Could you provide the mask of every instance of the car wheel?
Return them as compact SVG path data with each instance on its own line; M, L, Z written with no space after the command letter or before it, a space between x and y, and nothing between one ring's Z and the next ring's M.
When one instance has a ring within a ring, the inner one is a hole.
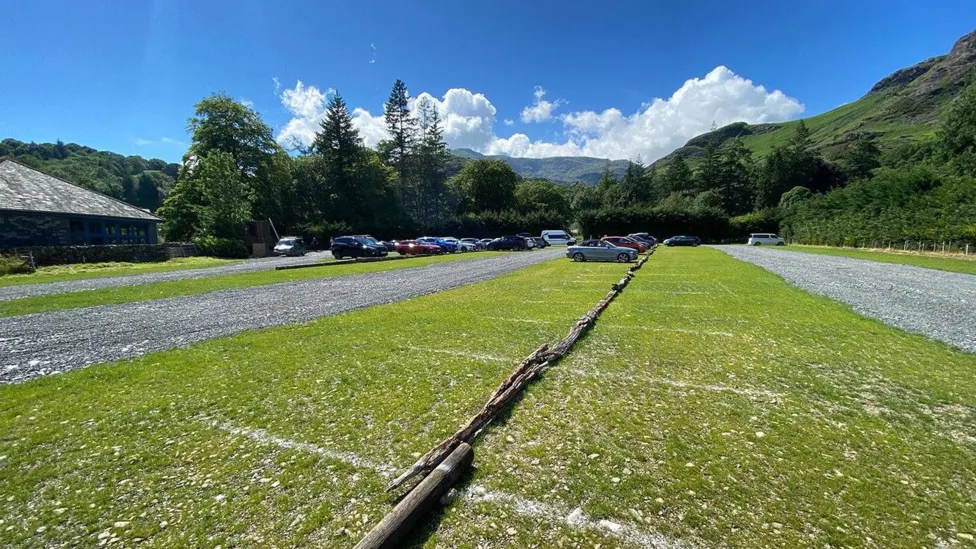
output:
M779 242L775 245L780 246L784 246L786 245L785 242Z
M617 261L620 263L626 263L630 261L630 258L628 254L624 253L620 253L617 257Z
M573 261L578 262L585 262L586 260L585 255L581 252L575 252L572 257Z
M753 245L756 246L761 246L761 242L757 242Z

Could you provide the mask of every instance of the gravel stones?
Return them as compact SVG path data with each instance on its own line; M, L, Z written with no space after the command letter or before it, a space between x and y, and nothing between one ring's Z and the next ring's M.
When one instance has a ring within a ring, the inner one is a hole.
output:
M359 308L397 301L478 282L561 256L563 250L542 250L458 261L437 263L421 267L396 269L389 271L218 291L212 293L4 318L0 326L0 383L16 382L103 362L114 361L230 335L243 331L306 321Z
M843 257L746 246L719 246L715 247L738 259L752 263L780 276L798 287L851 305L856 312L879 320L889 325L927 336L976 354L976 276L905 265L884 263Z

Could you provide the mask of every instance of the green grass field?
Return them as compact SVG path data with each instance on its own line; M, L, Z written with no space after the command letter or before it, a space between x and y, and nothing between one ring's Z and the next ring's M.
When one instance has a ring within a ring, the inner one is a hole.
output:
M897 264L910 265L945 271L976 275L976 252L967 259L963 257L940 257L930 254L907 253L895 251L871 250L792 245L788 247L776 247L772 249L797 251L807 253L839 256Z
M118 262L64 265L41 267L33 274L19 274L0 276L0 287L18 285L55 282L128 275L163 272L212 267L240 263L240 260L229 260L206 257L190 257L186 258L176 258L163 262L130 263Z
M333 277L342 275L366 273L421 266L438 262L482 258L501 252L483 252L476 254L457 254L431 257L413 258L409 260L341 265L321 268L316 267L278 271L260 271L154 283L21 298L0 302L0 317L20 315L69 309L143 301L171 297L202 294L220 290Z
M976 531L976 416L976 357L860 317L842 305L795 290L781 279L715 250L679 248L658 251L573 353L532 386L510 415L489 429L475 446L475 468L450 506L427 523L411 544L429 547L615 547L719 545L732 547L865 546L887 547L967 543ZM468 287L292 326L252 332L119 363L102 365L0 389L0 546L121 544L150 546L298 546L351 547L392 507L392 497L382 492L394 469L405 467L468 419L515 363L539 344L556 340L621 277L623 266L557 260Z

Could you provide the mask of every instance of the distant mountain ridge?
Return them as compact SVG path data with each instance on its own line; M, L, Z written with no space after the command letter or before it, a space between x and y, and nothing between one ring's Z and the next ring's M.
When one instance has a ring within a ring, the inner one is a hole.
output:
M836 160L853 140L870 136L883 150L935 137L944 110L966 87L976 82L976 30L959 39L948 54L925 60L915 65L896 71L877 82L862 98L824 113L803 120L811 132L812 145L828 160ZM709 144L717 148L739 136L755 158L761 158L790 138L798 121L792 122L750 125L743 122L734 123L690 139L684 146L654 163L659 165L668 164L679 155L694 162Z
M598 182L604 170L608 167L615 176L619 178L624 174L628 165L628 160L611 160L589 157L558 157L536 158L512 157L505 155L485 155L466 148L452 149L450 154L465 160L475 160L485 158L501 160L509 164L515 172L525 178L543 178L567 185L578 182L594 185Z

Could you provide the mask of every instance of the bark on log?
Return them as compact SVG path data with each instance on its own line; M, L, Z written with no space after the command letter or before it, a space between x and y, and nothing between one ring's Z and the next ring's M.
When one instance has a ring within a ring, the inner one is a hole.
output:
M473 459L473 450L470 445L462 443L389 513L356 545L354 549L388 549L402 546L401 542L417 521L435 505L457 479L471 463Z

